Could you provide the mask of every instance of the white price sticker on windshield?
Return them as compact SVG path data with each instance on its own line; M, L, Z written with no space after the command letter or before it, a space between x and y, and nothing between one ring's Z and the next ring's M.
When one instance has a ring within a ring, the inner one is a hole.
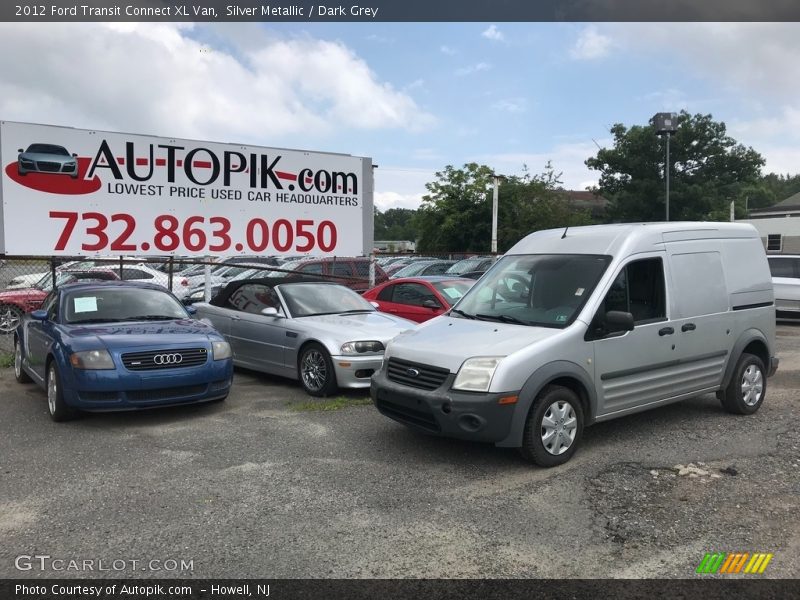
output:
M97 312L97 297L80 297L74 299L74 309L75 313Z

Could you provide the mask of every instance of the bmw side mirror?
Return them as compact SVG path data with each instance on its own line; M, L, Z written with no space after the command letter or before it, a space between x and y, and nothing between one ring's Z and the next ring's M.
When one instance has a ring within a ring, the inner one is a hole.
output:
M634 320L633 316L630 312L618 311L608 311L605 316L605 324L609 331L613 332L622 331L632 331L634 328Z
M39 321L46 321L48 318L48 314L46 310L35 310L30 313L32 319Z
M268 308L264 308L261 312L262 315L267 316L278 317L278 311L276 308L272 307L266 307Z
M379 303L374 301L370 301L370 303L374 308L378 309L380 308L380 304Z
M186 308L186 310L190 315L194 315L197 313L197 309L193 306L189 305L184 307Z

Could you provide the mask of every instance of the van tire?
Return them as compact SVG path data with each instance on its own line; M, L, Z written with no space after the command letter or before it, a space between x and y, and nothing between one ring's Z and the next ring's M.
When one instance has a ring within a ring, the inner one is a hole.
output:
M580 400L572 390L561 386L551 385L543 389L531 407L526 423L523 435L522 445L519 449L520 454L527 460L541 467L549 468L566 463L574 455L582 436L584 421L583 411ZM545 427L543 421L549 412L552 418L552 410L554 406L566 411L565 422L574 419L574 436L569 446L559 454L555 454L546 448L543 439L542 432Z
M723 407L726 411L734 414L747 415L755 413L763 403L767 390L766 370L762 360L757 356L744 352L739 358L728 386L718 395ZM751 392L750 399L746 398L746 388ZM758 393L757 399L753 400L753 393Z

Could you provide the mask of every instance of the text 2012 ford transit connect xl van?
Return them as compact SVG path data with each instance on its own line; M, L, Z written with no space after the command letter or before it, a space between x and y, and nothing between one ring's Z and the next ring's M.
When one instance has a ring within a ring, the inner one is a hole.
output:
M714 391L728 412L748 415L759 409L767 391L767 378L777 369L773 288L764 248L755 229L751 225L724 223L660 223L593 226L535 232L523 239L495 264L448 313L394 339L386 349L383 367L372 378L371 395L379 412L420 431L520 448L522 455L543 467L565 463L576 450L584 426Z

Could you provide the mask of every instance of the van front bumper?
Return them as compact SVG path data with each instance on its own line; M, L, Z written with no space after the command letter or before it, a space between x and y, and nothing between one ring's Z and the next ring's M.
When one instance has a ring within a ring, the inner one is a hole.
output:
M440 387L431 391L411 387L388 380L386 369L381 369L372 377L370 389L373 402L380 413L413 429L432 434L468 440L497 443L505 439L509 435L515 404L499 404L500 399L518 395L518 392L493 393L464 392L450 389L456 375L451 373Z

